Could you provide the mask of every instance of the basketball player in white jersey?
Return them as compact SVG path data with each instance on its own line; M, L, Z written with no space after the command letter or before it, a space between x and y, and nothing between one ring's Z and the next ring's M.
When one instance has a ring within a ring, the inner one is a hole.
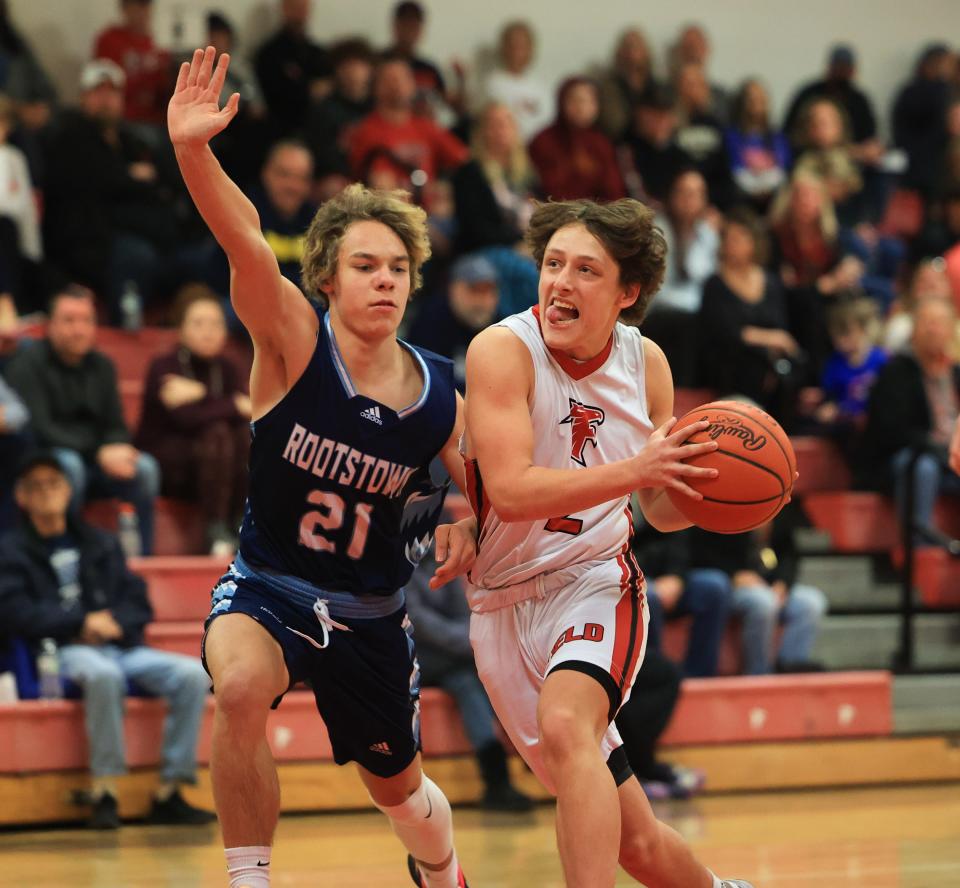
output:
M697 861L676 832L656 820L637 779L631 774L613 718L627 698L643 657L648 619L643 576L629 549L631 494L636 490L646 520L663 531L689 525L666 496L666 487L699 498L686 481L715 476L715 471L686 465L682 460L715 449L715 443L684 443L705 421L672 435L673 383L664 353L636 327L663 277L666 247L649 208L631 199L602 205L583 200L544 204L535 211L527 237L540 268L538 305L478 334L467 356L467 475L479 524L478 557L470 575L471 635L479 672L500 719L522 757L558 799L556 833L567 886L578 888L613 888L618 862L647 888L750 888L745 881L721 881Z

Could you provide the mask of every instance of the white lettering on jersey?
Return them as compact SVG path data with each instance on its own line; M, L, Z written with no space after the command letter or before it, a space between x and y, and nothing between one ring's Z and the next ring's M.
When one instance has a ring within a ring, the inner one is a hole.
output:
M317 477L331 480L348 487L393 498L399 497L404 486L416 469L365 454L343 443L320 437L299 424L294 424L284 449L282 458L301 469L308 471Z

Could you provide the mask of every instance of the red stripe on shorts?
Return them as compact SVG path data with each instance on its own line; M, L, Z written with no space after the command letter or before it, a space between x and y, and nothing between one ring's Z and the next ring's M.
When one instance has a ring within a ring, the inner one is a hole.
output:
M643 646L644 638L644 626L642 616L642 608L646 605L641 591L644 577L631 549L626 556L631 576L631 585L629 593L635 604L637 619L635 631L635 645L625 673L624 686L629 681L637 667Z
M621 553L617 558L617 563L621 570L621 578L620 582L621 596L615 611L615 630L614 645L610 669L610 673L619 688L623 689L625 678L625 670L634 653L632 644L636 622L636 602L630 586L630 570L624 557Z

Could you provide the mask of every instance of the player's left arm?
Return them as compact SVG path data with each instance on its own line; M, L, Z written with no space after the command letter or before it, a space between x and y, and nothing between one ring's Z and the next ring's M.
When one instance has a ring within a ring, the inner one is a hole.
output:
M658 429L673 416L674 387L670 368L662 349L644 336L643 343L644 351L645 383L648 414L654 428ZM658 530L665 532L678 530L691 526L691 522L680 513L667 495L665 487L648 487L637 491L640 506L646 521Z
M435 534L435 557L437 568L429 584L432 589L439 588L457 576L469 570L476 557L477 520L474 515L453 524L438 524ZM456 392L456 416L453 431L439 455L448 473L462 493L466 494L465 468L460 449L460 439L464 429L465 417L463 398Z

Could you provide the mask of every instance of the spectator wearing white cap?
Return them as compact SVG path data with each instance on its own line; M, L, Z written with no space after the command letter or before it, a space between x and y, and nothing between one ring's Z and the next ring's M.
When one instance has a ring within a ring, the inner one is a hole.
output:
M489 259L479 254L469 254L459 258L451 269L449 289L445 295L441 294L424 304L412 325L408 337L410 342L449 358L454 362L454 375L457 387L462 393L465 388L465 362L467 349L474 336L497 319L499 300L497 270Z

